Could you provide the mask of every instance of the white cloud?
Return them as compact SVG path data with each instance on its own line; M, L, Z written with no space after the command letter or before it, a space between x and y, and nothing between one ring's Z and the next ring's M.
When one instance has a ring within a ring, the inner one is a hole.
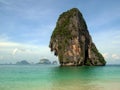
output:
M111 52L113 53L109 52L104 53L102 54L104 57L108 65L109 64L120 64L120 56L117 52L115 53Z
M15 48L12 53L13 57L15 55L18 50L18 48Z
M116 60L117 58L117 60L120 59L120 55L114 54L112 54L112 58Z
M9 47L18 46L20 44L12 42L7 42L3 41L5 42L0 42L0 47Z
M0 59L0 63L6 62L10 62L15 63L17 61L24 60L28 60L30 62L38 62L39 60L40 59L44 57L49 57L47 58L51 60L55 60L58 58L56 57L55 57L53 53L51 53L49 48L48 46L44 46L40 45L42 46L31 45L19 43L13 42L0 42L0 56L1 54Z
M102 54L105 59L112 60L120 59L120 55L119 55L115 53L114 54L110 53L104 53Z
M109 54L108 53L104 53L102 54L105 59L109 58Z

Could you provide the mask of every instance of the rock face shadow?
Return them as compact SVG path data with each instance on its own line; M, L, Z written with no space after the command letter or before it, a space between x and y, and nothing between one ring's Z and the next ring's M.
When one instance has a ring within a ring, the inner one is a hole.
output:
M94 43L93 42L88 30L86 23L81 13L77 8L73 8L73 9L67 11L61 14L58 19L56 26L51 36L51 38L49 46L56 56L58 56L59 60L61 66L81 66L85 65L92 66L102 66L106 64L106 61L105 61L103 56L102 55L97 49Z

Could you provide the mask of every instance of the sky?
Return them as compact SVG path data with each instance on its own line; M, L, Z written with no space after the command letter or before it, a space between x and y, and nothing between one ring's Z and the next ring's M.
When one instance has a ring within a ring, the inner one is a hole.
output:
M16 63L17 61L26 60L29 62L34 62L34 63L38 62L41 58L47 58L52 61L57 60L58 60L56 56L54 56L54 53L50 52L49 45L50 38L53 31L56 25L57 20L60 14L72 8L78 8L81 12L87 24L89 32L92 37L92 39L98 49L103 55L108 64L120 64L120 11L120 0L67 0L0 0L0 63Z

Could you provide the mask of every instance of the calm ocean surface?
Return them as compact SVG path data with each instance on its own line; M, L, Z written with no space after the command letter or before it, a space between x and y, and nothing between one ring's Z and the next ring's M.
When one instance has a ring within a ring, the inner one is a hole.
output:
M0 65L0 90L120 90L120 66L107 66L101 67L103 66L95 67L96 66L91 67L87 66L79 67L61 67L54 65Z

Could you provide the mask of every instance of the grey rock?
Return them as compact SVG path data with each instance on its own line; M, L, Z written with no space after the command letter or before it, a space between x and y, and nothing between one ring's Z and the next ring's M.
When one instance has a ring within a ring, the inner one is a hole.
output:
M105 65L106 63L103 56L102 55L97 49L94 43L93 42L88 30L86 23L81 13L77 8L73 8L73 9L67 11L60 15L59 19L58 20L55 28L51 36L51 38L49 46L51 50L51 52L52 50L57 57L58 55L59 61L61 66L84 66L82 65L94 66Z

